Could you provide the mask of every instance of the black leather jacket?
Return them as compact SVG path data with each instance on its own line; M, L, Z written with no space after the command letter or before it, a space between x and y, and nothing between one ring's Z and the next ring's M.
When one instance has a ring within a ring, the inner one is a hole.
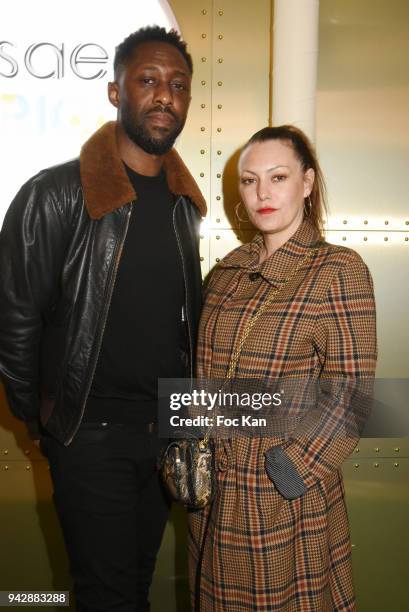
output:
M96 366L121 253L136 196L117 152L114 121L102 126L83 147L79 158L40 172L23 186L7 212L0 237L0 370L11 410L17 417L26 421L29 426L39 422L55 437L66 445L70 444L81 422ZM173 150L165 157L164 166L169 187L174 196L174 227L182 260L185 285L185 306L190 372L192 376L196 332L201 304L201 278L198 245L199 223L205 212L205 202L196 184L177 153Z

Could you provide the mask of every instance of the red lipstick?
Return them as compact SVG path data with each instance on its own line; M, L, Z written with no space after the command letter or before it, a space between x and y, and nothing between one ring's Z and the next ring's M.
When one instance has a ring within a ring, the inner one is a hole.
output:
M270 214L278 210L279 209L277 209L270 207L265 207L258 209L257 212L259 214L265 215Z

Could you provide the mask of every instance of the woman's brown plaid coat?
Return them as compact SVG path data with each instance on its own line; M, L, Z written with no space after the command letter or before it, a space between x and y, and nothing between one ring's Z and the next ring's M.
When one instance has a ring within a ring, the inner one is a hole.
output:
M189 560L193 608L202 612L270 611L295 612L351 611L356 610L351 571L351 546L340 466L356 445L357 439L349 437L248 438L242 436L228 442L219 440L216 452L217 492L212 505L189 514ZM289 283L282 284L317 243L313 228L305 220L293 237L260 266L258 262L262 238L258 234L254 240L230 253L216 268L208 289L199 332L198 351L198 377L225 378L231 355L249 318L257 311L270 290L282 286L281 290L254 327L243 348L236 373L236 377L282 377L371 379L374 375L376 360L375 310L372 281L367 268L357 253L344 247L323 243ZM268 477L264 465L264 453L269 447L281 444L308 490L296 499L285 499Z

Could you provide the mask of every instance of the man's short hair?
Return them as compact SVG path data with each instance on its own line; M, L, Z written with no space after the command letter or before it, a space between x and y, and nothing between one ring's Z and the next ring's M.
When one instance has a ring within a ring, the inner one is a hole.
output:
M177 31L173 29L169 31L162 27L158 26L147 26L136 31L123 40L116 48L114 60L114 73L117 78L118 69L125 66L133 56L136 48L143 43L152 42L158 42L170 44L176 48L184 58L192 75L193 71L193 64L191 55L187 51L186 44L181 38Z

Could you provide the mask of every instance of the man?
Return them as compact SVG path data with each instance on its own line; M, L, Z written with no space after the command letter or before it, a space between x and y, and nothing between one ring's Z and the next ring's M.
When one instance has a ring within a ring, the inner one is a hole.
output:
M114 81L108 85L109 100L117 109L117 122L105 124L83 147L79 158L41 172L24 185L8 210L0 237L0 368L12 412L33 428L40 422L43 429L42 446L50 461L55 501L69 556L78 611L125 612L149 610L148 593L155 562L170 507L161 488L156 465L160 445L156 431L157 378L192 376L195 335L201 303L201 280L198 250L198 226L206 207L202 194L172 145L184 125L190 101L192 60L176 32L150 26L131 35L115 50Z

